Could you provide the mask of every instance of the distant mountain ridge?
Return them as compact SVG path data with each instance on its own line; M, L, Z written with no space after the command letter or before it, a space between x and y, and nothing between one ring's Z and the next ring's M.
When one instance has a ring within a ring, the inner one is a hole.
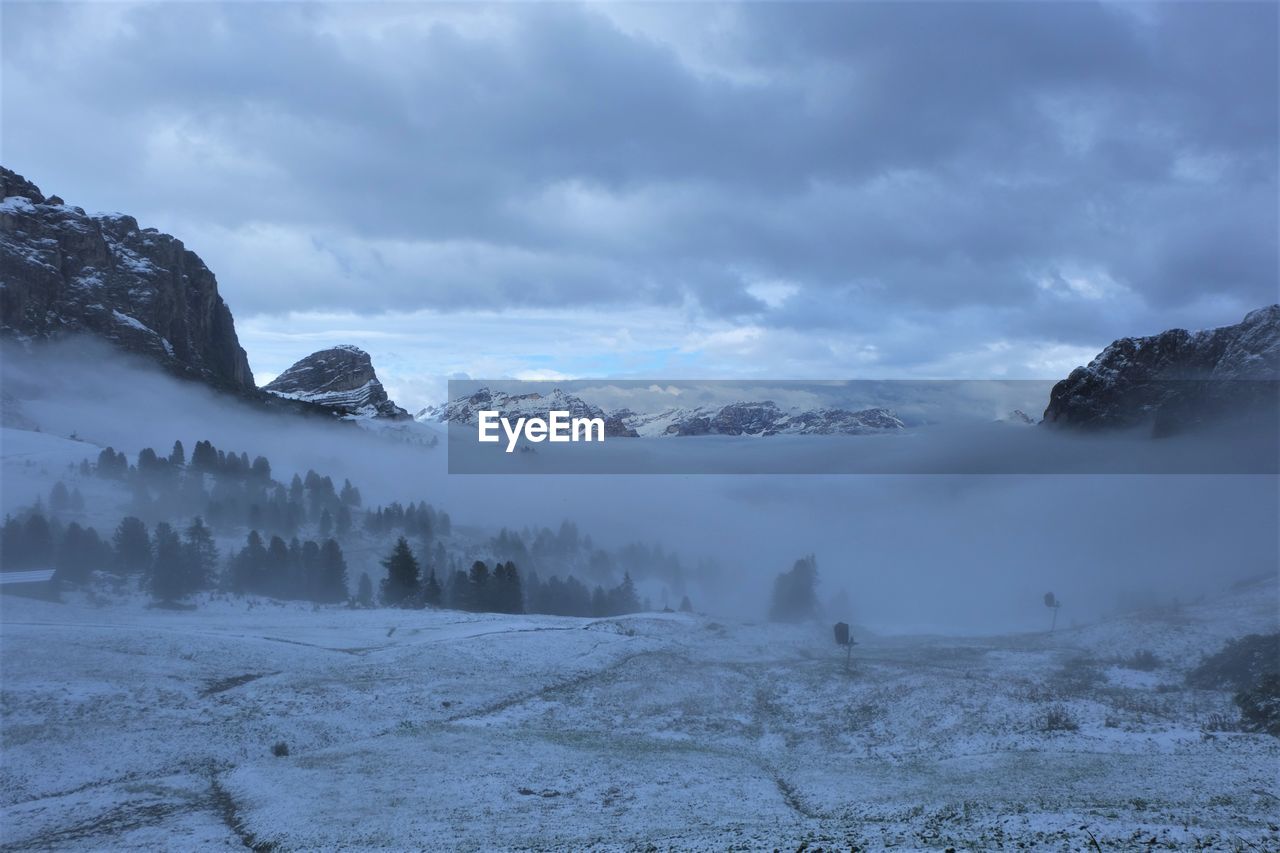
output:
M55 338L74 332L91 332L123 349L150 358L171 371L232 392L253 392L256 388L245 352L238 342L232 314L218 292L215 276L197 255L176 238L152 228L140 228L135 218L121 214L90 215L55 196L46 197L36 185L7 168L0 169L0 262L3 266L3 285L0 289L0 335L21 341Z
M366 352L346 345L323 350L301 360L262 389L257 388L231 312L219 294L215 274L177 238L140 225L124 214L91 215L43 192L20 174L0 167L0 337L29 342L85 332L151 360L170 371L262 405L288 411L381 422L409 420L409 414L389 400ZM1053 387L1041 424L1071 428L1128 427L1152 421L1157 432L1231 413L1276 410L1280 362L1280 304L1251 311L1240 323L1204 331L1168 330L1152 336L1120 338ZM784 410L769 400L638 413L625 409L611 413L559 389L549 394L508 395L485 388L470 396L418 411L417 421L472 423L479 408L496 409L509 418L543 414L552 409L605 419L606 435L637 436L868 434L905 429L895 412L885 408ZM1004 420L1010 423L1034 423L1028 415L1016 411Z
M549 394L508 395L485 387L466 397L460 397L444 405L424 408L415 417L420 421L475 424L480 410L497 410L503 418L545 417L550 410L569 411L572 417L599 417L604 419L606 436L637 437L720 435L741 436L867 434L905 429L904 423L889 409L877 408L855 411L833 408L785 411L771 401L730 403L726 405L689 408L673 408L654 413L638 413L628 409L607 412L575 395L556 389Z
M264 391L288 399L302 401L326 408L342 416L354 418L378 418L392 420L409 420L409 413L391 401L374 370L370 356L360 348L349 345L341 345L306 356L263 387Z
M618 418L587 402L558 388L545 395L537 393L512 395L484 387L467 396L458 398L438 407L429 407L420 411L416 417L420 421L432 421L446 423L477 424L479 411L498 411L501 417L511 419L546 416L549 411L568 411L571 417L600 418L604 420L606 437L636 437L637 433Z
M822 408L807 410L783 410L772 401L738 402L722 406L707 406L690 409L676 408L655 414L636 413L626 409L614 413L641 436L752 435L765 437L776 435L858 435L905 429L905 424L888 408L876 408L854 411L837 408Z

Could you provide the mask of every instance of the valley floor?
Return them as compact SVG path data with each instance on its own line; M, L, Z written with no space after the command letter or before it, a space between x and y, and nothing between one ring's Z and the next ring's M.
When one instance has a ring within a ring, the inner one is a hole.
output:
M980 638L877 638L858 646L849 673L828 629L721 623L702 617L657 614L602 620L328 608L214 598L191 613L146 609L140 600L47 602L0 597L0 709L3 725L0 831L6 849L742 849L809 846L918 849L1280 849L1280 738L1212 729L1215 715L1237 716L1228 694L1184 688L1185 670L1230 637L1277 628L1277 586L1265 581L1214 602L1046 634ZM1117 663L1140 649L1152 650L1162 663L1155 671L1133 671ZM1046 724L1059 711L1064 729Z

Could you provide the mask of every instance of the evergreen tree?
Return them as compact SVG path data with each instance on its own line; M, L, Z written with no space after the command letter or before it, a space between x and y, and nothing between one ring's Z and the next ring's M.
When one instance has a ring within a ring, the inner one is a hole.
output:
M490 611L494 610L490 585L490 573L486 564L482 561L475 561L469 572L468 579L470 586L469 594L470 600L470 609L476 611Z
M218 559L218 552L210 530L204 523L201 517L196 516L186 530L184 548L186 555L185 561L187 572L184 593L213 587Z
M269 482L271 479L271 469L269 461L264 456L258 456L253 461L251 471L254 478L264 482Z
M457 568L452 574L448 591L448 599L450 607L457 610L474 610L474 598L467 573Z
M101 451L98 457L97 472L98 476L109 479L123 479L128 472L128 459L123 453L117 454L112 447L107 447Z
M288 547L287 567L278 596L288 599L307 597L307 585L305 568L302 558L302 546L299 538L295 536L290 539Z
M23 527L24 548L27 566L37 568L52 568L54 559L54 541L52 529L42 512L36 510L29 515Z
M326 508L321 512L318 524L318 531L321 537L327 538L332 534L334 523L333 517L328 508Z
M373 592L371 580L367 572L361 574L358 583L358 588L356 598L356 603L362 607L373 607Z
M22 523L11 516L6 515L3 526L0 530L0 566L5 570L20 570L28 567L28 560L26 551L25 532Z
M114 565L117 571L123 573L141 573L147 570L152 560L151 543L145 523L137 517L127 516L121 520L113 536L113 544L115 555Z
M430 570L426 581L423 585L423 601L426 606L435 607L441 606L443 598L443 592L440 585L437 580L436 574L434 568Z
M49 503L51 510L58 512L64 511L69 508L70 500L70 495L68 489L60 479L53 487L50 494Z
M384 605L401 607L410 606L419 596L419 566L406 539L402 535L397 541L390 555L382 561L382 565L387 571L387 577L382 581L381 598Z
M148 585L153 596L164 602L173 602L186 595L186 555L179 536L168 523L161 522L156 525L153 535L153 562L148 578Z
M344 479L344 483L340 495L340 499L343 505L348 507L357 508L361 506L361 496L359 490L351 484L349 480Z
M239 594L264 592L266 584L267 551L257 530L251 530L246 539L246 545L233 559L231 569L231 590Z
M157 471L160 467L160 462L158 456L152 448L148 447L143 449L138 453L137 468L138 472L144 474L151 474Z
M96 555L97 536L95 532L91 538L78 523L72 522L64 532L58 547L55 562L55 578L60 581L79 583L88 580L92 567L91 563Z
M515 563L509 561L495 565L494 580L494 590L491 599L492 609L498 612L515 614L524 612L524 599L519 576Z
M321 549L321 587L319 600L326 602L343 602L349 597L347 568L340 545L333 539L327 539Z
M191 458L190 467L193 471L211 473L220 470L225 464L225 458L219 459L218 452L209 441L200 440L196 442Z
M288 584L290 563L288 547L282 538L277 535L272 537L268 545L265 563L265 576L261 591L268 596L285 597L285 591Z
M315 601L322 601L323 583L320 546L311 539L302 544L299 562L301 584L292 591L291 597L300 597Z
M168 458L169 463L173 466L181 468L186 465L185 451L181 441L177 439L174 443L171 453Z
M771 621L786 622L801 622L815 617L820 614L816 593L818 574L815 558L811 555L797 560L790 571L779 574L776 578L770 606L769 617Z
M683 595L679 608L680 612L689 613L693 613L693 607L688 595Z
M609 603L610 615L620 615L638 612L640 608L640 603L632 580L629 573L624 573L623 582L609 593Z

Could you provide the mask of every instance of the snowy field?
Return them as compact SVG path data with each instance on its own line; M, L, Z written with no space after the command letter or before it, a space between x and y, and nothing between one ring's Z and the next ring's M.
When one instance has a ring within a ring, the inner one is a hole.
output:
M700 616L656 615L597 620L384 610L359 611L215 598L191 613L148 609L138 600L47 602L2 598L3 840L7 849L503 849L507 848L752 849L822 845L932 849L1032 845L1049 849L1146 848L1278 849L1280 739L1263 735L1203 731L1214 714L1236 715L1228 694L1183 688L1184 670L1227 638L1276 627L1276 584L1264 581L1206 604L1049 634L983 638L866 638L849 673L825 629L718 623ZM1148 648L1164 663L1152 672L1129 670L1116 661ZM1049 711L1062 710L1077 729L1048 730Z

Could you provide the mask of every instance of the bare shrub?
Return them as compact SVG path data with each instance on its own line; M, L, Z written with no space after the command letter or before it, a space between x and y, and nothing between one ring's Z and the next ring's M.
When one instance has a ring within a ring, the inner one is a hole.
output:
M1075 731L1079 730L1079 725L1069 713L1066 708L1060 705L1054 705L1047 709L1042 720L1042 730L1047 732L1066 731Z
M1229 641L1221 650L1204 658L1187 676L1187 682L1190 686L1202 689L1241 691L1250 689L1261 683L1264 676L1275 671L1280 660L1280 632L1266 635L1252 634Z
M1064 696L1079 696L1093 691L1106 679L1097 660L1081 656L1066 661L1050 678L1050 684L1057 693Z
M1240 730L1240 724L1239 720L1222 713L1215 713L1210 715L1200 729L1205 732L1236 732Z
M1280 674L1270 673L1259 680L1256 686L1239 692L1233 699L1241 711L1242 728L1246 730L1280 736Z

